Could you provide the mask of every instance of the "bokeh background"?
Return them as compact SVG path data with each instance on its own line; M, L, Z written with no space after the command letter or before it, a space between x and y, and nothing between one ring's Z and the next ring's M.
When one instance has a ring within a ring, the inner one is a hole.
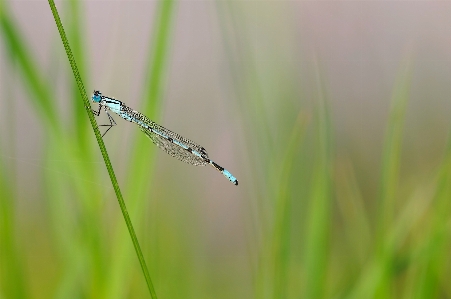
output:
M177 161L155 147L137 127L116 117L117 124L104 138L159 298L451 298L451 149L448 145L451 108L451 2L439 1L70 1L56 2L87 91L97 89L128 104L164 126L206 147L212 159L239 178L238 188L210 167L196 167ZM149 298L146 285L102 158L86 114L47 1L0 1L0 298ZM99 124L108 121L104 115L98 118Z

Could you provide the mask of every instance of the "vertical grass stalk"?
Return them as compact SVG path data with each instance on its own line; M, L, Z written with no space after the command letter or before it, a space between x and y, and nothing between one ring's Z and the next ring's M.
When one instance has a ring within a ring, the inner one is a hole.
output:
M293 174L293 161L298 153L304 136L307 125L307 121L305 115L300 112L291 132L287 147L281 160L280 171L277 172L278 184L275 209L274 233L273 242L274 272L273 281L274 285L272 298L288 298L287 294L290 286L289 283L290 249L291 235L291 216L292 210L291 195L289 187L290 183L290 178Z
M381 277L376 291L375 298L386 298L391 295L391 270L392 260L395 253L388 250L386 238L393 224L397 187L399 183L399 175L402 140L406 107L409 97L411 77L411 73L410 61L404 62L404 64L394 88L392 99L388 125L385 139L383 156L382 161L382 169L380 191L380 207L378 223L378 233L376 241L378 265L382 267L380 270Z
M382 168L380 188L378 224L376 239L374 243L377 250L373 253L372 260L365 268L359 280L354 288L347 298L385 298L393 296L392 291L393 274L394 270L393 264L396 253L394 243L390 238L394 225L394 215L397 190L399 183L399 176L402 136L404 126L405 112L409 95L412 72L409 59L401 65L400 72L394 87L391 102L391 106L385 139L382 161Z
M316 65L318 89L318 97L317 118L316 122L317 130L317 138L318 154L315 165L310 199L309 216L307 223L305 261L305 275L307 279L306 284L305 298L324 298L326 291L326 280L328 252L328 241L330 229L331 201L331 179L332 157L330 123L326 91L319 67Z

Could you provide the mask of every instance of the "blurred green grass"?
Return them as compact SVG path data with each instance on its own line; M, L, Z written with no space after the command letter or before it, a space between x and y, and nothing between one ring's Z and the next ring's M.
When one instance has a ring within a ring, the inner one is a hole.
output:
M154 175L155 151L146 137L134 134L122 184L132 219L146 247L145 255L159 298L236 298L236 294L248 298L451 298L449 253L450 249L451 138L442 161L425 180L412 184L400 179L403 131L413 69L400 64L399 76L394 84L380 168L372 170L380 175L378 209L370 210L355 172L357 167L351 160L337 157L334 145L334 131L325 65L315 62L311 67L315 83L314 108L296 105L292 99L306 101L306 96L293 78L280 86L273 83L280 74L271 65L260 66L252 55L243 7L236 3L220 2L218 6L229 66L234 75L232 84L238 101L230 104L241 126L246 150L240 158L249 166L240 186L246 222L247 264L236 257L218 273L210 263L192 253L204 241L185 235L184 223L194 220L168 205L165 188L149 199ZM147 291L122 218L115 209L113 197L97 179L105 174L102 164L93 163L98 155L76 87L69 73L71 112L70 122L60 118L56 110L55 86L38 65L31 49L10 12L6 2L0 2L1 37L12 72L19 72L30 105L41 123L45 141L41 152L44 165L40 170L39 191L45 217L37 225L45 237L39 247L28 243L23 227L36 225L17 209L18 193L22 187L11 174L11 168L0 155L0 298L145 298ZM177 4L173 1L160 1L157 5L148 53L148 62L139 110L158 122L161 118L171 51ZM68 36L84 80L89 81L83 23L83 1L63 2L71 13L66 14ZM269 93L277 95L284 103L276 113ZM37 252L46 250L50 252L43 262ZM49 275L36 275L35 267L40 267ZM237 281L247 274L251 275L250 283ZM69 178L49 169L72 174ZM0 144L0 153L4 152L5 144ZM412 59L406 65L414 65L416 60ZM226 255L214 255L219 259Z

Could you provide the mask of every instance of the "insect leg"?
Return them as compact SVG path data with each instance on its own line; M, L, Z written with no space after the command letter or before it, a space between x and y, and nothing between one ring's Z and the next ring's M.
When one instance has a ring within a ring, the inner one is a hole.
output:
M99 108L98 111L97 111L93 109L92 108L92 112L95 116L99 116L100 114L100 113L102 106L103 105L99 104Z
M102 138L106 135L106 134L112 127L116 125L116 123L112 117L108 112L106 108L104 108L107 115L109 119L110 123L111 124L107 124L99 125L99 127L102 126L106 126L109 128L103 133ZM99 108L99 112L100 114L100 110Z

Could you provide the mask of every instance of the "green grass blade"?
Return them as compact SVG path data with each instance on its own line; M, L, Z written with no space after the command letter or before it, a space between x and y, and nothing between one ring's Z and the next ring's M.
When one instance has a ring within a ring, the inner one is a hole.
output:
M412 71L409 60L402 67L393 91L391 107L384 146L382 166L380 197L379 223L375 245L377 250L373 254L372 259L365 268L364 273L360 275L360 279L350 294L348 298L389 298L391 295L391 289L390 285L394 280L393 274L394 268L393 264L396 251L395 243L391 237L394 224L393 218L394 212L394 206L399 178L400 157L401 153L402 134L404 122L404 115L409 95Z
M17 224L21 223L20 215L17 211L17 194L15 189L17 174L17 166L16 161L6 164L4 158L3 153L12 153L16 148L15 124L17 115L16 100L12 91L14 88L14 83L17 79L17 72L14 66L17 66L15 59L7 66L8 77L5 90L2 90L2 94L6 99L6 111L8 111L4 124L8 129L8 137L5 142L9 146L6 148L0 145L0 298L29 298L30 294L30 284L26 272L26 268L27 262L24 262L24 248L18 244L20 236L20 230Z
M332 168L330 123L326 91L323 80L321 77L319 67L316 67L318 88L318 100L316 126L317 126L317 142L318 154L312 180L312 185L309 210L309 217L307 221L306 243L305 256L304 260L305 264L306 289L305 298L323 298L326 290L326 273L328 254L328 241L330 228L331 202L331 174Z
M2 32L2 36L10 57L14 60L16 60L27 86L30 96L30 100L43 120L52 128L58 128L58 121L56 111L54 106L52 103L52 94L48 86L47 82L44 82L38 68L30 54L22 36L20 34L17 26L9 16L6 10L4 1L0 1L0 28Z
M355 267L357 271L363 266L367 255L371 248L371 234L369 213L365 209L365 202L357 180L354 168L350 160L345 159L337 164L334 179L334 183L338 207L343 219L345 235L344 237L349 245L347 254L354 256L349 262L351 267Z
M158 121L160 108L163 97L165 75L169 60L171 36L172 36L172 22L174 15L176 5L176 1L170 0L156 2L155 18L149 51L149 55L147 79L143 93L143 99L142 108L138 109L155 121ZM138 231L144 216L143 211L146 211L146 207L150 202L147 197L149 182L151 182L153 174L151 165L154 158L155 148L143 134L139 135L135 139L131 148L130 160L129 165L126 186L125 190L131 200L130 209L130 213L136 221ZM119 257L112 266L111 272L106 287L108 298L121 298L122 291L117 283L127 272L128 259L127 248L124 244L125 231L119 228L114 239L114 255ZM156 254L151 254L153 268L158 266L160 260ZM151 216L152 221L157 221L158 218Z
M148 71L148 83L144 85L146 86L144 93L144 101L140 111L154 120L158 120L159 108L162 101L163 89L163 85L166 69L168 65L169 51L172 23L175 7L175 1L171 0L165 0L158 3L153 35L150 51ZM127 189L132 192L141 189L136 187L146 185L149 181L149 165L152 158L149 154L148 138L137 138L133 148L132 161L130 162L131 168L127 173L136 173L141 174L139 179L133 179L128 182ZM133 195L133 199L141 196Z
M423 246L420 256L419 268L420 274L416 277L415 286L413 293L415 298L433 298L438 297L441 284L446 284L441 287L448 287L443 277L447 277L446 270L449 265L449 252L451 247L451 243L449 237L449 224L451 205L451 137L449 137L448 144L443 161L441 162L438 174L431 216L431 220L429 224L427 238L422 242Z
M385 240L389 232L389 228L393 225L393 220L396 197L396 192L399 181L399 174L402 138L406 106L409 98L411 75L412 71L408 61L406 66L403 67L394 88L391 105L387 130L384 144L384 148L382 160L382 169L380 191L380 206L376 244L378 257L376 257L381 259L379 265L382 265L380 283L377 289L376 298L387 298L390 293L390 269L385 267L391 267L391 259L395 252L388 252Z
M396 187L398 184L398 180L400 164L402 137L402 133L404 125L404 117L407 101L409 97L411 72L407 66L406 70L403 70L398 79L392 96L391 107L384 145L384 150L382 160L382 168L380 192L380 204L379 229L380 237L382 237L387 229L392 224L394 209L393 203L395 202Z
M55 5L54 0L48 0L49 4L57 26L67 55L80 93L82 97L86 111L95 134L101 152L104 160L116 195L124 218L136 252L151 296L153 298L157 298L145 261L143 256L134 230L123 199L118 183L102 138L92 111L86 91L76 65L75 59L70 48L68 41Z
M273 281L274 285L273 294L273 298L287 298L288 285L288 276L290 259L289 258L291 222L291 195L289 185L291 176L293 175L293 162L296 156L299 152L300 145L305 133L306 123L305 115L300 112L294 126L283 157L280 169L275 180L278 180L278 193L276 199L275 212L274 237L273 241L274 273Z
M64 3L67 3L66 12L68 20L68 25L66 25L68 38L72 47L73 54L77 59L78 63L77 65L79 73L86 83L87 79L86 64L87 59L85 51L82 25L83 23L81 12L83 2L78 0L71 0ZM87 143L88 125L86 121L84 108L79 104L82 99L77 84L71 80L72 86L72 108L74 119L74 132L78 138L78 142L84 154L90 154L87 148L88 144Z
M173 18L175 10L176 1L172 0L165 0L158 3L159 6L156 15L154 35L152 41L152 49L150 52L148 82L144 95L145 95L145 100L142 107L142 111L143 111L152 118L156 118L158 115L158 107L161 102L164 87L163 85L165 76L165 72L168 65L170 42L172 35Z
M0 270L1 283L0 287L5 298L28 298L28 290L25 277L24 276L20 251L16 243L15 232L15 222L14 215L15 215L13 199L15 198L11 189L9 181L5 173L5 166L0 159ZM1 149L0 151L0 157L1 159Z
M37 113L37 114L43 125L44 130L51 138L47 140L47 144L53 144L53 147L58 149L58 153L62 153L62 161L67 161L82 160L88 158L84 155L79 155L79 150L80 142L64 138L61 120L55 115L56 111L54 103L54 96L49 83L50 81L42 75L44 73L35 62L35 58L31 54L30 47L21 33L15 21L6 10L6 2L0 2L0 3L0 29L2 32L2 37L11 61L14 61L14 66L19 70L20 76L29 95L26 98ZM95 201L92 197L98 198L92 190L86 190L86 186L78 180L69 183L79 198L82 199L84 211L83 215L87 215L86 211L93 211L90 209ZM82 163L69 163L63 162L64 166L60 167L76 177L82 177L88 179L96 174L92 168L88 169L79 167ZM49 196L44 197L48 199L54 200L54 202L48 202L49 207L59 199ZM65 257L69 251L63 251L58 254ZM59 226L53 226L54 232L59 232ZM97 229L98 225L93 225L89 232ZM46 190L52 189L55 185L48 185ZM6 123L10 126L16 122L10 121ZM47 178L48 174L44 172L42 176ZM15 132L11 126L10 131ZM58 246L60 250L65 247ZM90 219L96 219L90 215ZM65 271L73 271L66 268ZM14 176L13 172L8 175Z

